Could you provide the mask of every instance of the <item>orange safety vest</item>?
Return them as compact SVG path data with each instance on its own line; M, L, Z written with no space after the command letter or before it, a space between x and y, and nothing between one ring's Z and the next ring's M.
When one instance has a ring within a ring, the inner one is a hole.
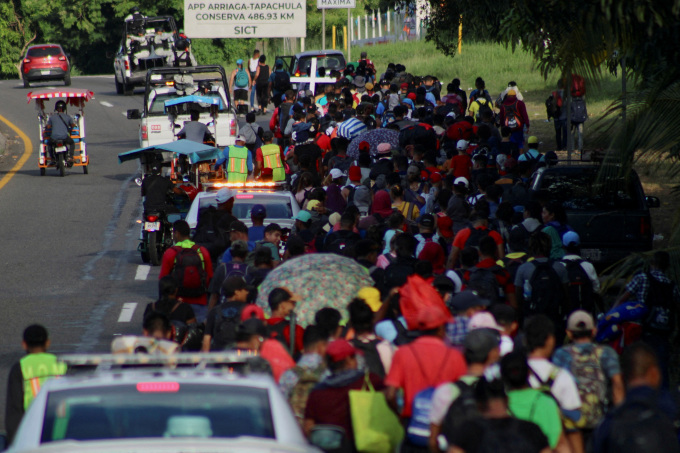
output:
M229 156L227 170L227 178L228 182L246 182L248 174L247 162L248 154L248 149L244 147L229 146Z

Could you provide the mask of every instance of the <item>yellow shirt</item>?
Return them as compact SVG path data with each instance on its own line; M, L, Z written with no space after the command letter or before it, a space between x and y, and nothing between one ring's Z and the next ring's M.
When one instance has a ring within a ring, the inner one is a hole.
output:
M469 104L469 111L472 117L476 119L477 119L478 109L479 111L480 105L481 104L488 104L488 105L493 111L493 104L489 102L486 98L480 97L479 98Z

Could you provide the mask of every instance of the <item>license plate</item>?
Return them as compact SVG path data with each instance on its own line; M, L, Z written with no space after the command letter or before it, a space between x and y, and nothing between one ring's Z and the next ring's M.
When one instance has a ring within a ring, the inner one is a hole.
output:
M56 152L65 152L67 151L67 147L65 146L57 146L55 149Z
M50 74L50 70L41 70L40 73L41 71L41 75L48 75Z
M581 257L592 262L601 261L602 257L602 253L600 249L581 249Z
M144 225L144 230L147 231L159 231L160 229L160 222L145 222Z

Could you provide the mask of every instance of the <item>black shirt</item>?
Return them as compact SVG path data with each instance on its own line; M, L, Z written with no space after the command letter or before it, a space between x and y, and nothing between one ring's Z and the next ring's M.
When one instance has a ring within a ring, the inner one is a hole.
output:
M469 419L460 425L451 433L443 432L449 444L460 448L469 453L492 451L496 453L537 453L549 447L548 440L536 424L510 417L498 418L480 418Z
M178 301L175 299L168 299L166 300L161 300L147 304L143 316L145 319L151 312L155 311L163 313L167 315L170 321L177 321L185 323L191 319L195 319L195 315L191 306L188 304Z
M167 194L171 191L173 184L169 178L159 175L152 174L143 179L141 188L142 196L145 197L144 206L145 211L152 209L161 209L167 205Z

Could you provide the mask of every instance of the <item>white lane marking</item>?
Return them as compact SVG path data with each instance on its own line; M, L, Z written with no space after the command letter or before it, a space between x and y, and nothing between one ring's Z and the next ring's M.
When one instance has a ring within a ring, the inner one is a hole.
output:
M102 106L109 107L113 107L113 104L110 103L105 101L100 101L100 103Z
M126 117L127 117L127 112L122 112L122 115Z
M130 322L133 316L135 310L138 304L134 302L127 302L129 303L124 303L118 321L119 323L126 322Z
M137 268L136 274L135 276L135 280L146 280L152 266L148 265L139 265Z

